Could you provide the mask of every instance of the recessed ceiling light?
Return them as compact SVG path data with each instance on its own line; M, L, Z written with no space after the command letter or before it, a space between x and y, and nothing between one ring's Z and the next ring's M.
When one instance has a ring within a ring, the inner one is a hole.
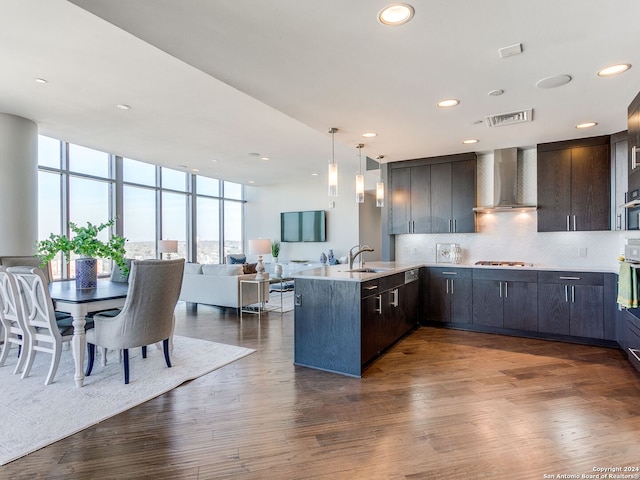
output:
M437 103L437 106L441 108L448 108L456 106L460 103L460 101L456 99L446 99Z
M362 137L368 138L372 138L377 136L377 133L373 132L367 132L362 134Z
M617 64L602 69L598 71L597 76L609 76L614 75L625 72L631 68L631 64Z
M216 159L211 159L211 162L216 163L219 161Z
M575 128L581 129L586 128L590 128L595 126L598 125L597 122L584 122L586 123L582 123L575 126Z
M248 182L249 184L253 184L256 182L253 180L249 180Z
M313 176L318 176L318 173L314 172L310 174Z
M411 20L415 12L414 8L410 5L403 3L394 3L396 4L391 4L383 8L378 14L378 20L385 25L396 26L404 24Z
M479 142L479 140L477 139L469 139L461 141L463 142L461 143L465 144L474 144Z
M40 78L35 78L34 80L35 82L40 84L44 84L48 83L46 79Z
M504 90L500 89L496 89L489 92L488 93L489 96L499 96L503 94L504 92Z
M192 168L191 171L195 172L199 172L200 170L196 168Z
M264 157L259 158L264 161L266 161L270 160L270 158L265 156L266 157Z
M129 110L132 108L128 105L124 104L120 104L116 105L116 107L121 110Z

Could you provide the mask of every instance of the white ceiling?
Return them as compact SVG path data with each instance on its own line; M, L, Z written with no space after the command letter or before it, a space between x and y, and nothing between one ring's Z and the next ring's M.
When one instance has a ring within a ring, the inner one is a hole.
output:
M412 21L401 27L387 27L376 21L377 12L389 2L377 0L233 0L2 0L0 22L0 111L36 120L42 134L132 158L178 168L199 169L199 173L242 183L264 184L307 179L315 171L323 181L332 148L328 127L336 127L336 157L342 168L357 169L357 143L364 143L363 155L388 161L508 147L613 133L626 129L626 107L640 89L640 3L636 0L417 0L412 2L416 12ZM474 122L486 116L533 107L534 122L492 128ZM535 88L536 81L555 74L571 75L571 83L552 89ZM632 63L631 70L614 78L599 78L596 70L614 63ZM497 49L522 42L523 54L501 59ZM446 110L435 107L438 100L454 97L461 100L460 106ZM594 129L576 130L574 125L586 121L599 122ZM379 133L375 139L364 139L359 135L367 130ZM479 144L466 146L461 141L477 137ZM500 88L506 92L496 98L487 93ZM130 111L117 110L116 104L130 104ZM48 84L36 84L34 78L47 78ZM271 158L265 162L251 153Z

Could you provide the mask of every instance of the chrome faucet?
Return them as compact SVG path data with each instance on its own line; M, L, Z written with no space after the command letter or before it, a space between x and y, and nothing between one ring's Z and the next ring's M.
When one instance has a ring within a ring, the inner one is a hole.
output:
M348 258L349 260L349 270L353 270L353 264L356 258L364 252L372 252L375 250L367 245L356 245L350 249ZM354 255L353 250L357 248L358 250ZM362 267L362 255L360 258L361 265Z

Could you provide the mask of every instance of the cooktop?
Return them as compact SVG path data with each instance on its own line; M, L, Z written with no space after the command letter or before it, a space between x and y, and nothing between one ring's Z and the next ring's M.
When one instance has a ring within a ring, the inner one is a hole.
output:
M508 266L512 267L517 266L515 267L534 266L530 263L521 262L517 261L478 261L474 264L482 266Z

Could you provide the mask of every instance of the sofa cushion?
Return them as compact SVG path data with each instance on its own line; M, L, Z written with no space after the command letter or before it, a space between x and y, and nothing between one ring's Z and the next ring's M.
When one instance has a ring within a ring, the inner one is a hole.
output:
M244 264L243 265L243 273L246 274L253 274L257 273L256 269L257 265L257 263L246 263Z
M202 265L198 263L185 263L184 269L184 273L187 274L202 274Z
M214 264L206 264L202 266L202 272L204 275L223 276L235 276L243 274L243 270L242 265Z
M228 254L227 257L227 263L230 264L242 264L246 263L246 255L242 254Z

